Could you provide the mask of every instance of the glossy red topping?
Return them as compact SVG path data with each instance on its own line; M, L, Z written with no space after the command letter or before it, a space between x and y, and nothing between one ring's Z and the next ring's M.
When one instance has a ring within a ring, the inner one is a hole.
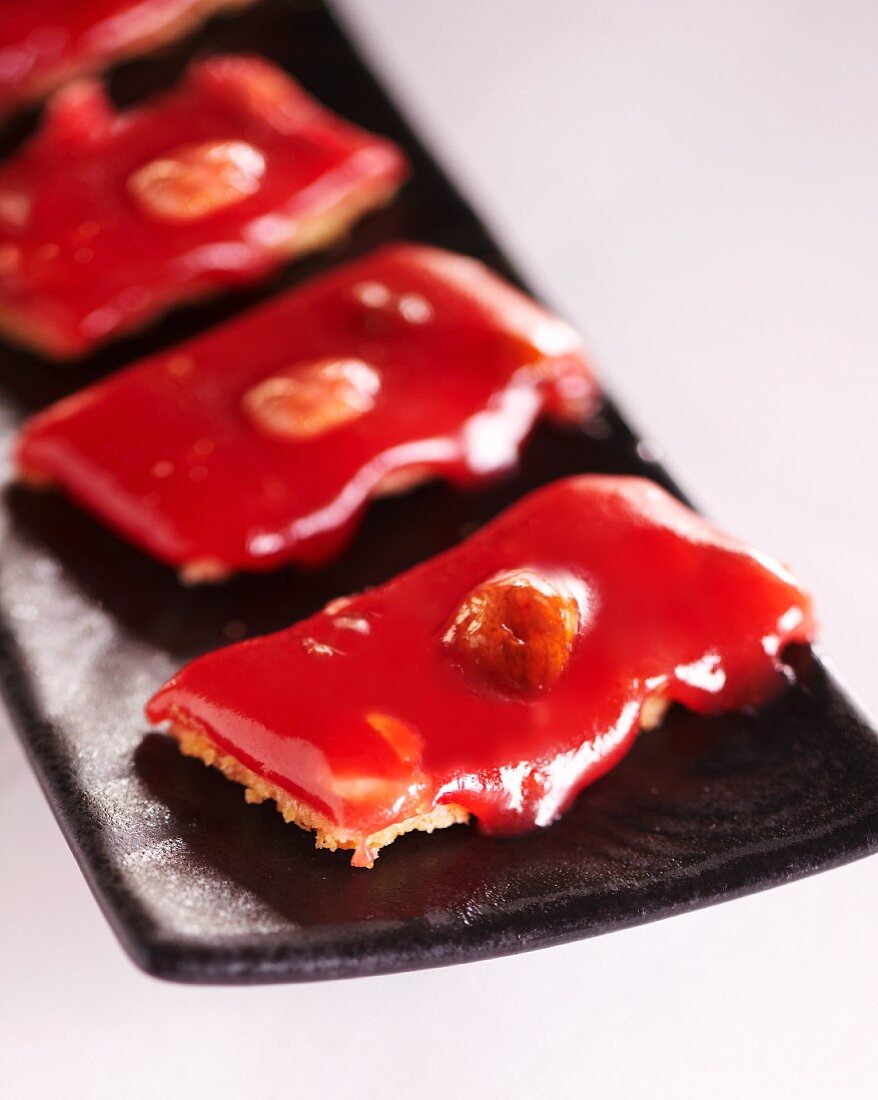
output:
M0 5L0 113L21 102L41 96L72 77L97 70L113 61L159 45L183 34L213 12L246 6L252 0L4 0Z
M263 279L287 257L330 242L366 211L388 200L406 174L403 156L388 141L366 134L328 113L280 70L260 58L226 56L194 64L179 87L147 105L120 114L115 111L98 82L81 81L58 93L48 106L42 128L26 147L0 170L0 327L58 357L79 354L122 331L137 326L186 298Z
M422 246L388 247L275 299L254 312L83 391L35 418L23 431L16 456L20 467L30 477L57 482L82 504L148 552L184 570L189 579L210 578L237 569L268 569L287 561L319 562L340 551L369 496L401 486L407 477L440 474L464 485L514 465L523 441L540 413L581 417L590 410L597 394L576 333L475 261Z
M186 223L200 220L237 203L259 190L266 165L265 158L261 151L244 141L213 141L194 145L186 145L170 150L133 173L127 180L128 188L147 216L163 221Z
M371 411L381 388L381 376L377 370L361 359L336 357L301 363L282 369L256 385L243 395L242 404L254 425L271 436L291 440L315 438Z
M512 832L548 824L568 806L576 793L620 761L655 699L673 700L705 713L761 704L785 684L778 657L786 643L811 640L815 626L809 598L780 564L724 535L648 480L585 475L555 483L527 497L461 545L374 590L337 603L286 631L233 646L194 661L148 703L148 718L195 724L222 751L331 818L341 830L363 836L447 802L464 806L486 832Z
M505 694L532 693L551 687L563 673L572 653L586 596L585 587L563 574L520 568L500 572L477 586L457 609L443 639L462 667Z

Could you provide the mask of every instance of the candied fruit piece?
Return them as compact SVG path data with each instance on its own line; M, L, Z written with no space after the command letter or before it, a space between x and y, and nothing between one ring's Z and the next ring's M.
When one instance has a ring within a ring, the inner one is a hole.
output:
M353 358L320 360L296 364L270 377L248 391L243 398L244 409L259 428L271 435L296 440L310 439L357 419L372 409L381 386L379 372L362 360Z
M580 625L581 604L570 578L541 573L531 569L520 569L497 574L474 589L461 604L442 639L464 668L503 692L537 692L552 686L559 678L568 664Z
M186 222L204 218L239 202L258 191L265 168L265 157L257 148L243 141L214 141L195 145L183 145L152 161L133 173L128 182L129 188L143 208L151 215L164 220Z

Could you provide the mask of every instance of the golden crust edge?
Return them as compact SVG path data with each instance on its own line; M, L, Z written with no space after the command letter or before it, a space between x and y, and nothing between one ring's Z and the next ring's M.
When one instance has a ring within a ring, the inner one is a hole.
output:
M230 754L222 752L193 720L186 721L175 715L168 724L168 731L176 740L182 755L201 760L206 766L216 768L226 778L243 786L245 801L252 805L272 800L285 822L315 833L315 848L331 850L353 850L352 866L371 869L379 851L406 833L417 831L429 833L458 824L469 824L472 815L461 805L454 803L438 805L430 812L412 816L367 836L341 832L330 819L269 780L257 774ZM640 732L656 730L662 723L673 701L660 689L647 697L641 707Z
M328 817L293 796L282 788L254 772L234 757L221 751L202 730L178 717L171 720L168 731L177 741L183 755L199 759L206 765L216 768L228 779L243 786L245 801L252 804L272 801L286 822L315 833L315 847L330 850L354 850L352 866L371 867L379 850L406 833L417 831L431 833L435 830L469 822L471 814L460 805L451 803L437 806L430 812L409 817L366 836L340 831Z

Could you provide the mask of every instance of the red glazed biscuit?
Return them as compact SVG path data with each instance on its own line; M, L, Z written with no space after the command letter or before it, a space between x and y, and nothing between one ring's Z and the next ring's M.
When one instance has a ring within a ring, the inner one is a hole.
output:
M582 475L532 493L461 545L372 591L330 604L325 610L285 631L230 647L194 661L162 688L146 708L152 723L167 723L186 754L198 756L247 788L247 801L274 800L287 820L316 831L318 847L353 849L356 866L371 866L378 849L406 831L441 827L475 817L484 833L514 833L549 824L568 807L579 791L619 763L641 728L656 726L671 701L707 713L760 705L786 683L779 657L785 644L814 636L811 601L781 565L723 534L647 480Z
M266 570L287 562L317 564L337 554L349 539L368 499L437 474L467 486L513 466L532 425L542 415L580 419L592 409L598 394L575 332L475 260L422 246L391 246L286 293L255 311L79 393L35 418L24 428L16 454L25 479L55 483L142 549L180 569L187 581L216 579L236 570Z
M42 127L28 145L0 169L0 329L54 357L76 356L190 298L263 280L287 258L327 245L368 211L389 201L407 172L403 156L390 142L366 133L330 114L278 68L256 57L223 56L192 65L179 87L143 106L117 114L99 83L85 80L71 85L50 101Z
M7 0L0 8L0 113L10 110L20 103L40 98L72 78L97 71L118 60L151 50L184 35L214 13L246 7L253 0Z

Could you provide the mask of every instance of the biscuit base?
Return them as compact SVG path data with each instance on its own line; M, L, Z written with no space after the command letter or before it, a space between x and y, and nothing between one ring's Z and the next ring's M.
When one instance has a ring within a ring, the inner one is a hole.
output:
M340 849L353 851L351 863L354 867L371 868L379 851L403 834L414 831L431 833L436 829L467 823L471 818L467 810L456 804L442 804L428 813L412 816L366 836L341 829L325 815L293 796L287 791L251 770L235 758L217 748L203 731L190 722L178 718L171 721L169 731L176 739L183 755L200 759L205 764L216 768L227 778L244 786L245 801L252 804L273 801L286 822L294 824L303 830L315 832L315 847L335 851Z
M289 792L256 773L232 756L221 751L210 739L201 726L190 720L177 716L170 720L169 732L176 740L183 755L201 760L207 766L216 767L226 778L243 785L245 801L253 805L272 800L286 822L315 833L315 847L319 849L353 851L351 865L360 868L372 868L380 850L404 834L415 831L431 833L435 830L469 822L472 816L462 805L451 803L437 806L430 812L409 817L368 835L342 830L324 814L293 796ZM665 694L657 691L645 700L641 710L640 727L642 731L655 729L661 724L671 703Z

